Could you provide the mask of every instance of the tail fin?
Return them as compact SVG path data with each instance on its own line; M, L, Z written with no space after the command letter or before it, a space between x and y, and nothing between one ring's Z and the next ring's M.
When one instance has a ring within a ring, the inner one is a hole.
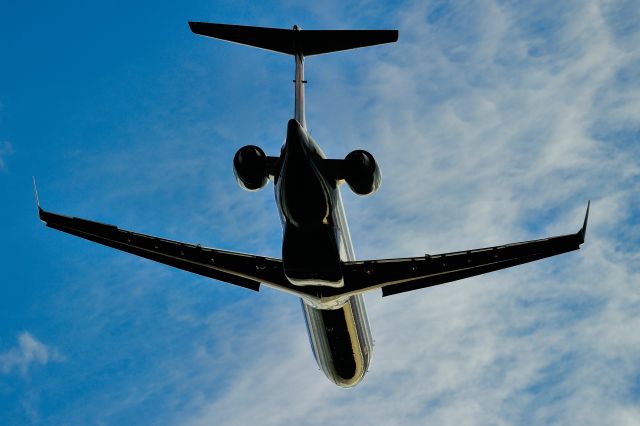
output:
M282 29L198 22L188 22L193 33L206 36L274 51L287 54L309 56L393 42L398 41L398 30L302 30L296 26L292 29Z

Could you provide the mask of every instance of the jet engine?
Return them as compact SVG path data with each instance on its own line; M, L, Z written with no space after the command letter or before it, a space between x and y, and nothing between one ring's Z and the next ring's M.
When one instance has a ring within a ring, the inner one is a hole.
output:
M249 145L243 147L238 150L234 157L233 164L234 174L240 187L249 191L255 191L264 187L267 183L269 177L267 167L267 157L262 149L256 146Z
M380 185L381 179L379 168L373 156L369 152L362 150L355 150L348 154L344 160L344 177L346 182L352 191L359 195L368 195L374 193Z

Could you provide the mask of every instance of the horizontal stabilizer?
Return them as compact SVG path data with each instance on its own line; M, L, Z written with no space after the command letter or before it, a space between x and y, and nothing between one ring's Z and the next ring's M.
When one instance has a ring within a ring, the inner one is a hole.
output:
M398 30L301 30L296 26L292 29L283 29L197 22L188 22L193 33L287 54L309 56L375 45L394 42L398 41Z

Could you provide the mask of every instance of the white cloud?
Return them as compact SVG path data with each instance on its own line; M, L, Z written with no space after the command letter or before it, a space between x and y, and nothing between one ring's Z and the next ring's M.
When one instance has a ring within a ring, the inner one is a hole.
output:
M18 336L18 346L10 349L4 352L0 353L0 372L7 374L17 371L21 374L26 374L33 365L45 365L50 362L59 362L64 359L56 349L51 349L31 335L30 333L25 331Z
M580 252L454 284L381 300L373 295L367 298L376 346L371 370L363 383L349 392L336 388L314 369L309 350L293 329L257 329L255 334L238 328L222 334L212 332L214 341L251 351L267 332L270 341L259 345L254 359L227 360L218 368L226 368L233 377L220 396L202 402L191 423L245 424L258 418L262 423L403 424L632 424L640 422L638 402L640 301L637 291L639 246L636 217L640 163L634 141L615 141L615 134L638 127L640 89L635 81L620 83L620 75L631 72L640 57L628 42L620 42L613 19L602 11L613 6L595 1L510 6L501 2L485 1L476 5L448 6L437 23L426 23L434 3L416 2L399 9L400 43L380 56L373 48L362 63L330 64L308 88L309 126L328 154L342 155L352 148L368 148L381 160L384 183L380 194L360 199L346 195L357 254L365 258L454 250L577 231L588 199L593 199L587 243ZM349 81L346 87L333 77L354 66L361 81ZM280 311L264 312L263 324ZM319 61L309 61L308 67L324 67Z

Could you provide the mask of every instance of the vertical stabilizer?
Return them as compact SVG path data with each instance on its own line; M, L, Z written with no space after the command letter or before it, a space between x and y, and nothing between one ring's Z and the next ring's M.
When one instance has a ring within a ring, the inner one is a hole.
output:
M232 42L295 56L296 71L295 76L295 98L294 117L302 127L306 127L304 95L304 57L394 42L398 41L398 30L303 30L296 25L291 29L286 29L246 26L213 23L189 22L189 26L193 33Z

